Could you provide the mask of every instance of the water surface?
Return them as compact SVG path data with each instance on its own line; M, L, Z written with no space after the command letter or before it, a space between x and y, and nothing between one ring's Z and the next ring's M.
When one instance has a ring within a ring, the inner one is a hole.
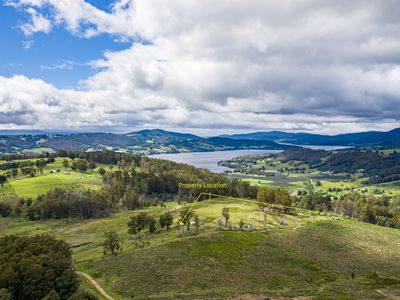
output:
M187 164L192 165L199 168L204 168L217 173L221 173L225 171L232 170L230 168L218 165L218 161L228 160L240 156L252 155L281 152L283 150L248 150L240 149L238 150L215 151L207 152L198 152L176 153L163 154L149 155L150 157L174 161L174 162ZM347 148L351 147L339 146L326 146L304 145L295 145L301 147L313 149L332 150L338 150Z
M276 153L282 150L227 150L225 151L199 152L176 153L168 154L163 154L149 155L149 157L157 158L161 159L170 160L179 163L183 163L195 166L195 167L208 169L213 172L220 173L231 169L223 166L219 166L217 162L224 160L228 160L235 157L249 155L253 155L269 153Z

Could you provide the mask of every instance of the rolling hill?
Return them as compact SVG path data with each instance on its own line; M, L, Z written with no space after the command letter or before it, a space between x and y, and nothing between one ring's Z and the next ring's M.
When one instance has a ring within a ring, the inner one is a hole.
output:
M258 132L243 134L223 135L220 137L235 139L269 140L279 143L286 143L304 145L320 145L355 146L380 145L384 146L386 144L400 143L400 127L386 132L373 131L354 133L334 135L325 135L305 133L289 133L280 131Z
M29 151L34 151L35 149L60 150L92 151L97 150L110 150L138 154L171 153L201 151L230 150L237 149L276 149L283 150L288 148L288 146L269 141L222 138L218 137L209 138L205 138L190 134L178 133L157 129L153 130L144 130L125 134L103 133L44 134L1 135L0 136L0 153L17 153Z
M241 134L225 135L205 138L192 134L167 131L159 129L137 131L123 134L97 132L87 133L49 133L38 131L27 132L17 135L18 131L0 131L0 153L17 153L29 151L52 150L74 150L79 151L110 150L143 155L162 153L170 153L243 149L261 149L284 150L291 147L285 144L307 145L353 146L360 147L372 146L389 147L400 147L400 127L387 132L372 131L337 135L332 136L306 133L291 133L279 131L260 132Z

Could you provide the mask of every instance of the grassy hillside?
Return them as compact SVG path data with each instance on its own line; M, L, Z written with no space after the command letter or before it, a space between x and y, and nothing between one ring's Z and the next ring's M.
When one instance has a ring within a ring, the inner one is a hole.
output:
M265 223L264 216L253 203L239 202L212 199L198 203L194 209L202 221L198 236L193 229L182 234L176 227L160 231L140 242L128 234L126 224L131 216L143 211L158 216L167 210L173 212L175 219L184 207L174 203L168 203L167 208L153 207L138 211L118 213L108 218L84 221L68 220L30 222L20 218L0 218L0 234L16 233L21 234L49 233L68 241L73 247L73 258L77 269L90 273L115 299L142 299L146 298L163 299L224 298L237 295L293 296L313 296L317 299L383 299L375 292L379 288L400 288L400 255L398 251L400 244L400 231L327 215L305 214L293 216L270 212ZM116 256L102 254L103 233L109 229L118 232L124 241L122 253ZM231 224L237 228L240 218L256 227L255 231L230 231L223 227L221 231L216 224L218 219L222 220L221 209L226 206L230 208Z
M37 174L33 177L29 177L20 175L18 178L12 179L2 187L0 187L0 196L13 193L20 197L29 198L36 198L38 195L43 194L52 189L69 187L73 186L80 187L84 186L87 187L95 187L101 184L101 176L98 172L98 168L102 165L98 164L97 168L92 171L90 170L83 172L69 170L68 174L64 174L64 168L62 165L63 158L56 158L55 162L47 165L44 169L42 174ZM52 173L53 170L60 170L60 172ZM35 159L30 159L31 161L35 162ZM0 160L0 163L5 162Z

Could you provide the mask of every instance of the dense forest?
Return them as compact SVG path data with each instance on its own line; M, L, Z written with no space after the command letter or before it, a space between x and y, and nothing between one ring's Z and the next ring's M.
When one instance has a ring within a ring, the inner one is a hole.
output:
M33 237L7 236L0 238L0 299L5 300L59 299L62 300L94 300L98 298L79 289L79 282L77 276L73 268L70 249L68 245L63 241L54 239L53 237L41 235Z

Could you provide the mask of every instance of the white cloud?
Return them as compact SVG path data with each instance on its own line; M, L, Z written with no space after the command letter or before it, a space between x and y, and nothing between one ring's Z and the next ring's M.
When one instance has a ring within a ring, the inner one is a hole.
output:
M32 15L43 16L49 6L52 25L64 26L73 34L87 38L102 33L114 35L116 40L149 40L151 45L134 43L127 50L105 53L104 58L90 63L98 71L95 75L82 80L81 85L74 90L59 90L49 85L39 94L25 102L26 109L36 113L36 105L44 102L53 93L57 94L59 113L64 116L70 112L74 117L67 117L68 126L134 126L175 128L187 126L205 132L210 128L243 130L278 129L328 132L370 129L386 129L398 125L400 120L400 68L398 54L400 50L400 25L397 1L319 1L287 0L282 2L253 0L239 1L135 0L121 0L114 3L109 12L103 11L82 0L20 0L13 3L31 11ZM22 91L40 83L24 77ZM53 122L37 117L39 126L54 126ZM56 64L49 68L69 68L71 64ZM20 94L8 95L19 104ZM20 76L2 80L21 81ZM56 118L57 111L44 118Z
M77 66L85 66L86 64L81 63L69 60L61 60L56 63L49 66L50 65L42 65L39 67L43 70L49 71L54 70L72 70Z
M28 41L23 41L22 43L22 47L26 50L30 49L34 44L34 41L30 40L26 40Z
M27 11L31 16L31 18L30 23L26 23L20 26L20 28L26 36L30 36L34 33L40 32L49 33L51 30L52 26L50 20L46 18L42 15L32 8L28 8Z

